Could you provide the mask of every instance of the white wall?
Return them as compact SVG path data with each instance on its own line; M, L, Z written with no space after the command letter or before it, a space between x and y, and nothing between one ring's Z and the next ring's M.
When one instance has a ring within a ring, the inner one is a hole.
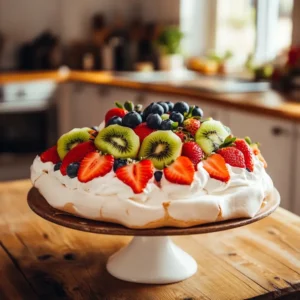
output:
M104 13L108 22L112 22L117 13L121 13L125 20L130 20L135 16L140 15L145 22L153 21L179 23L179 0L0 0L0 31L5 35L6 39L4 51L0 64L0 68L13 68L15 64L15 53L18 45L35 37L44 30L49 29L55 34L59 35L63 43L69 42L75 39L87 39L88 35L91 18L95 13Z

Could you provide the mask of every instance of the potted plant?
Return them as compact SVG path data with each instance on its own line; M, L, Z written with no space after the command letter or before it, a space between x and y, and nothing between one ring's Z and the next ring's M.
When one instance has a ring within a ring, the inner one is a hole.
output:
M177 26L171 26L164 28L158 37L157 42L160 52L160 70L177 70L182 69L183 65L183 57L181 53L181 49L180 44L183 37L183 33L179 29Z

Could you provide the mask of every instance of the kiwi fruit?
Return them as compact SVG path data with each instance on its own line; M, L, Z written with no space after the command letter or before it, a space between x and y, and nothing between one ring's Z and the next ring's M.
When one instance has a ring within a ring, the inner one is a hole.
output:
M89 140L90 138L90 132L93 131L89 128L85 127L86 128L76 128L62 135L59 139L57 143L57 149L59 156L62 160L68 152L70 150L78 144Z
M219 146L224 142L225 138L229 135L228 131L224 128L223 124L219 121L214 120L210 120L201 124L200 128L198 129L196 133L195 138L196 141L204 152L208 155L218 150Z
M156 169L162 169L166 166L172 163L175 159L181 155L182 142L180 138L174 133L170 130L165 131L157 131L153 132L144 139L141 146L139 153L139 158L141 159L145 158L146 159L150 159L153 163Z
M125 127L115 124L116 125L111 125L107 127L100 131L95 140L95 145L101 152L110 154L117 158L136 158L139 149L140 143L140 139L131 128Z

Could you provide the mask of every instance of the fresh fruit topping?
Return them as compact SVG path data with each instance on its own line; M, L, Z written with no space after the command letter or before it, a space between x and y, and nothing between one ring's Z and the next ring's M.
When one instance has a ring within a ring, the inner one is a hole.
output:
M140 143L142 143L144 139L145 138L150 134L156 130L154 130L148 127L146 123L144 122L145 123L141 123L141 124L134 128L134 132L138 135L140 139Z
M256 155L260 161L264 164L264 168L267 168L267 163L266 161L262 155L257 143L252 143L250 146L255 156Z
M125 127L118 125L112 125L107 127L100 131L95 140L95 145L102 153L107 154L112 154L116 158L135 158L139 150L140 142L139 138L131 128Z
M171 130L172 128L172 124L174 122L168 119L163 121L162 122L160 128L160 130Z
M99 131L99 127L97 126L96 126L89 127L95 131Z
M111 109L106 113L105 118L105 123L107 123L112 117L117 116L121 118L123 118L127 113L127 111L125 109L116 107L116 108Z
M57 151L61 159L62 160L63 160L67 153L73 148L79 144L88 141L91 137L91 133L95 132L92 129L88 128L84 128L78 129L80 128L76 128L62 135L58 140L57 147Z
M82 160L87 154L96 150L95 146L92 141L88 141L79 144L70 150L64 158L62 162L62 164L60 168L62 175L66 175L67 173L67 169L68 165L74 162L81 162Z
M196 133L195 138L196 142L200 145L201 149L208 155L212 153L217 151L220 145L224 142L225 138L229 135L227 131L225 130L223 125L220 121L211 120L203 123L202 123L200 127Z
M124 104L124 108L129 112L133 111L134 109L134 104L130 101L126 101Z
M166 120L169 119L170 115L168 114L164 114L161 116L162 120Z
M135 112L136 111L131 111L124 116L122 120L122 125L126 127L133 128L134 128L140 124L142 123L142 118L139 113Z
M243 153L247 170L253 173L254 167L253 153L250 147L245 140L241 139L236 139L236 140L234 143L235 147Z
M143 105L139 104L137 104L134 106L134 110L139 113L143 113L142 112Z
M81 182L87 182L97 177L103 176L110 172L113 166L114 162L114 157L111 155L101 155L97 152L91 152L85 156L80 165L80 167L78 173L78 180Z
M192 111L192 116L198 116L202 118L204 114L203 113L202 109L197 106L195 106Z
M156 171L154 174L155 180L158 182L160 182L162 177L163 173L162 171Z
M199 145L195 142L191 141L184 143L182 149L182 156L185 156L189 158L194 165L195 166L197 166L204 156L204 154L202 150Z
M146 120L147 124L148 127L154 129L159 129L162 122L162 120L159 114L155 114L151 113L152 114L149 114Z
M174 107L174 103L173 103L169 101L164 102L168 105L169 109L168 111L172 111L173 107Z
M114 160L113 169L115 173L117 169L128 164L128 160L126 159L116 159Z
M62 162L59 162L55 164L54 167L54 171L56 171L60 170L60 169Z
M169 164L179 156L180 156L182 145L182 143L179 137L171 131L155 131L149 135L145 138L142 144L138 155L140 159L150 159L153 163L156 169L162 169Z
M182 142L185 142L186 138L187 138L185 133L183 131L179 130L174 132L179 138L180 138Z
M203 166L205 170L209 173L210 177L219 180L223 182L225 182L229 181L230 177L230 175L226 165L225 159L219 154L212 154L205 160L203 160Z
M183 115L187 114L189 110L189 105L185 102L176 102L172 110L174 112L178 112L182 114Z
M223 143L219 146L219 150L220 148L224 148L232 146L236 140L236 139L237 138L232 135L228 135L225 139Z
M117 125L122 125L122 118L118 117L119 116L115 116L108 120L107 124L106 122L106 127L111 126L109 125L119 124Z
M66 171L67 175L71 178L75 178L77 176L80 164L81 163L75 162L70 164L67 167Z
M184 116L179 112L174 111L172 112L171 113L169 119L173 121L178 123L179 125L182 124L183 120L184 122Z
M159 105L162 106L162 107L164 111L164 113L167 113L169 111L169 107L168 104L167 104L163 102L158 102Z
M246 168L246 166L244 156L242 152L236 148L232 147L226 147L228 148L223 148L218 150L217 153L221 155L225 160L226 163L234 167L245 168Z
M41 161L44 162L51 162L55 164L59 162L60 160L60 158L57 151L57 147L56 145L43 152L40 156Z
M116 170L116 176L127 185L131 187L135 194L136 193L142 193L148 182L153 176L154 169L153 166L152 162L150 160L146 159L147 160L142 160L139 162L128 165L121 167Z
M189 158L188 158L184 156L180 156L170 165L163 170L165 176L167 180L173 183L185 185L189 185L193 182L195 170L194 171L194 166Z
M183 128L187 131L193 136L195 136L195 135L197 131L200 127L200 121L192 118L188 119L186 119L183 123Z
M161 116L164 112L164 110L162 106L156 103L152 103L144 110L143 115L144 120L146 120L149 115L152 114L157 114Z

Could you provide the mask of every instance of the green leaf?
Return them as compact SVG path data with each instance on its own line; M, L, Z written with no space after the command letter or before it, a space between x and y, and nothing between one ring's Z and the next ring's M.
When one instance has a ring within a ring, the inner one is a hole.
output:
M237 138L231 135L230 135L226 137L224 141L219 147L219 148L223 148L231 146L235 141L236 139Z
M251 139L249 139L251 138L247 136L244 138L248 145L251 145L252 143Z
M126 101L124 104L125 109L130 112L134 110L134 104L130 101Z
M123 109L124 108L122 104L118 102L115 102L116 107Z
M138 112L142 112L142 110L143 106L141 104L137 104L136 106L135 104L134 110Z
M172 126L172 130L177 129L179 124L177 123L179 122L174 122L170 125Z

